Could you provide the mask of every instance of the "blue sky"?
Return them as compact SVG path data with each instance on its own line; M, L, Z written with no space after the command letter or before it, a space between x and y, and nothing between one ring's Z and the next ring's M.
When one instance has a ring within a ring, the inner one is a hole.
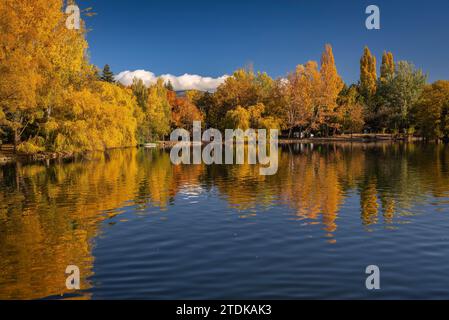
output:
M282 76L294 69L295 65L311 60L318 60L325 44L330 43L333 47L339 72L347 83L356 82L359 76L359 62L364 46L368 45L380 62L382 52L386 49L393 52L396 60L409 60L429 74L431 81L449 78L449 0L410 1L400 0L344 0L340 1L308 0L227 0L197 1L159 0L78 0L80 7L92 7L97 15L86 19L90 31L88 35L92 63L101 66L108 63L116 73L127 70L145 69L158 75L167 74L181 75L185 73L214 77L230 74L236 69L251 63L255 70L267 71L273 77ZM365 8L371 4L379 5L381 12L381 31L370 31L365 28Z

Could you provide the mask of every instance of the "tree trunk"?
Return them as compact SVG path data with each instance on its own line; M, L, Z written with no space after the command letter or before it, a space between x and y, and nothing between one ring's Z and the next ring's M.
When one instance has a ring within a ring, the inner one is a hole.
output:
M14 153L16 153L17 149L17 147L20 143L20 136L18 130L19 129L14 129L14 138L13 136L14 142L13 140L14 148Z

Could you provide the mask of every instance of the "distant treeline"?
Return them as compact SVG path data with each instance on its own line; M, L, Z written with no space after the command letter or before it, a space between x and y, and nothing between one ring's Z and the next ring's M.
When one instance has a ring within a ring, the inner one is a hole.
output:
M148 88L137 78L129 88L116 83L112 72L107 65L101 74L89 61L87 54L86 28L82 25L80 30L66 29L62 0L1 0L0 8L0 140L14 144L20 152L35 153L44 151L61 152L77 152L135 145L139 143L165 139L173 128L190 129L194 120L201 120L206 126L220 129L275 128L282 129L288 136L324 136L365 131L388 133L405 136L415 134L428 139L449 139L449 81L439 81L427 85L427 77L410 63L403 61L395 63L392 53L384 53L378 78L375 58L366 47L360 63L361 74L359 83L347 87L338 74L331 45L326 45L320 63L312 61L298 67L284 78L273 79L266 74L247 69L238 70L213 93L189 91L183 96L177 96L170 83L165 83L162 79Z

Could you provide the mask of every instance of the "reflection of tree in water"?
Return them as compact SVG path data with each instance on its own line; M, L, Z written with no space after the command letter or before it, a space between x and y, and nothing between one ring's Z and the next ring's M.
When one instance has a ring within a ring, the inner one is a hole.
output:
M135 211L166 210L176 201L176 196L180 191L198 188L208 191L214 190L243 216L259 213L281 204L293 209L297 217L312 223L321 223L325 232L332 238L343 220L339 220L341 207L349 195L359 194L361 225L369 226L378 223L393 224L396 215L409 211L419 198L428 195L438 198L449 197L448 148L441 146L387 145L375 146L348 145L288 146L280 153L278 174L271 176L260 176L258 166L247 165L235 166L172 166L168 153L156 150L125 150L96 155L89 161L52 165L47 167L40 165L13 165L0 168L0 298L39 298L66 293L64 272L67 265L74 264L81 268L82 288L87 290L90 285L88 279L93 273L92 240L99 234L99 223L119 213L118 208L133 206Z
M97 155L88 161L54 165L47 167L39 165L1 167L0 175L0 298L8 299L39 298L67 293L65 286L65 268L73 263L81 268L82 289L86 291L90 286L88 279L92 274L93 259L91 242L98 234L98 223L117 214L116 209L122 207L134 198L137 206L149 203L162 209L173 199L179 188L174 178L181 176L179 169L171 166L170 159L165 153L157 154L144 154L135 150L126 150ZM198 169L186 168L184 179L190 176L198 182Z

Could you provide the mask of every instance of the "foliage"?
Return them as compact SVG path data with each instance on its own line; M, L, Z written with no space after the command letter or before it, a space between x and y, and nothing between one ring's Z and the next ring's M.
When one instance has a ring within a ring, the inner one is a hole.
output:
M115 85L104 82L99 82L96 88L90 89L86 88L80 91L70 90L65 97L64 107L56 111L52 126L46 130L47 139L50 143L53 150L59 152L76 152L98 150L127 146L135 146L137 143L136 139L137 123L135 116L135 111L137 104L131 90L121 88Z
M134 77L133 82L131 88L137 100L139 107L143 110L141 111L146 112L148 108L148 89L145 85L143 81L143 80L135 78Z
M25 154L30 154L28 155L34 154L45 151L45 140L41 137L36 137L24 142L23 142L17 147L17 151L18 151Z
M324 136L341 132L362 131L364 126L376 131L382 130L412 132L417 126L420 134L427 137L446 137L449 120L445 97L446 83L441 81L425 88L426 76L407 61L395 64L392 52L383 52L381 74L377 80L376 59L366 46L360 62L360 85L346 88L338 72L332 48L326 45L319 64L313 61L300 65L285 78L272 79L268 74L247 69L239 69L213 92L186 91L184 98L174 92L172 83L160 79L148 88L142 80L135 79L129 89L114 82L114 74L106 64L100 76L97 68L89 63L87 56L86 26L82 22L80 30L69 30L65 25L64 0L1 0L0 5L0 130L19 151L28 153L44 151L79 152L127 146L158 139L164 139L172 128L191 129L193 120L206 121L206 126L219 129L232 128L280 128L292 133L298 130L303 133Z
M171 102L172 110L172 117L173 127L178 128L182 128L191 131L192 127L194 121L203 121L204 119L203 115L197 107L193 103L190 99L186 98L176 98Z
M51 113L54 106L61 102L62 93L69 84L79 85L89 69L85 63L85 51L87 44L84 38L84 28L78 31L68 30L65 26L65 16L62 11L63 2L59 0L26 0L22 1L6 0L0 2L0 75L0 103L4 111L6 118L3 123L13 134L13 141L15 145L20 144L23 136L30 136L29 127Z
M386 110L387 117L390 127L402 132L408 129L413 121L411 112L413 107L417 103L427 81L427 77L421 70L417 70L411 63L404 61L399 61L396 66L395 76L384 83L381 94Z
M395 71L395 66L393 54L390 52L386 52L386 50L383 54L382 58L381 73L380 82L385 82L394 77Z
M422 136L429 139L442 138L449 138L449 81L438 81L433 84L426 86L415 109L416 111L416 120Z
M288 77L288 83L285 89L288 97L285 110L285 119L289 129L297 127L313 129L316 128L315 117L317 108L319 104L318 99L318 95L321 85L321 78L318 70L318 66L316 62L311 61L304 65L297 66L296 71ZM289 135L291 135L291 129Z
M174 88L171 81L169 79L168 82L165 84L165 88L169 91L174 91Z
M363 110L364 108L362 103L360 102L362 99L359 95L357 87L353 85L353 86L343 89L338 99L339 107L339 122L342 126L342 131L351 133L358 132L362 130L365 123L364 120Z
M363 55L360 62L360 91L367 101L373 97L376 92L377 88L377 80L376 61L376 57L372 55L368 47L365 47Z
M244 108L242 106L238 106L237 108L230 110L226 113L225 120L225 125L227 129L237 129L246 130L250 128L250 115L248 111Z
M321 67L320 71L321 79L321 89L319 92L319 104L316 111L318 124L320 127L325 129L324 135L329 136L329 128L333 128L334 132L340 126L337 122L336 107L337 109L337 99L339 94L344 87L344 83L338 73L331 45L326 45L321 60Z
M114 83L115 82L114 78L114 74L111 70L109 65L107 64L106 64L103 69L101 79L102 81L110 83Z
M258 73L256 74L251 70L240 69L235 72L233 76L229 77L217 90L214 95L213 100L207 101L211 104L206 113L207 117L207 121L210 126L220 129L224 129L224 125L223 120L228 112L236 108L239 106L246 109L251 106L262 103L266 105L270 105L271 94L274 86L274 81L265 73Z
M171 107L167 95L167 90L162 79L159 79L156 84L152 85L149 89L148 96L148 109L145 115L145 125L148 129L146 139L162 139L170 133Z

